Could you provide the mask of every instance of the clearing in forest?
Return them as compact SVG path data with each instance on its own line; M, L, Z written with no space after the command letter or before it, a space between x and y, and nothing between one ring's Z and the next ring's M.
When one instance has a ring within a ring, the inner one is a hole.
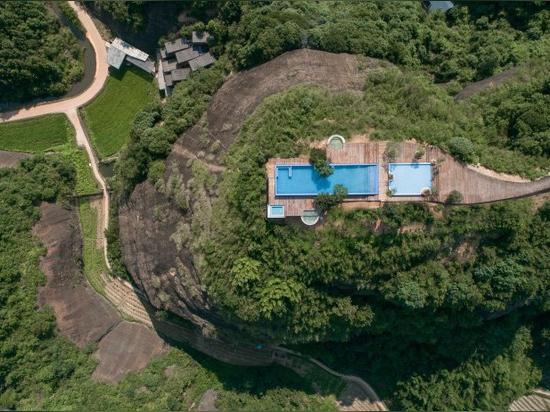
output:
M132 123L136 115L148 102L152 102L155 98L156 90L152 82L152 77L138 69L131 68L123 69L111 72L104 90L88 105L81 110L91 139L99 157L103 158L115 155L125 142L129 135Z

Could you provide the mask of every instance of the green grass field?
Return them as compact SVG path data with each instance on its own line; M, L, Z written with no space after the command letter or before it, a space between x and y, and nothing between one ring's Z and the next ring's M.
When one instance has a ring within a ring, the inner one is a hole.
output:
M9 151L13 151L33 153L38 153L50 150L67 143L70 137L74 136L74 132L66 116L62 114L54 114L27 120L0 124L0 149Z
M135 68L130 68L112 73L108 79L106 86L99 96L81 110L91 138L100 159L116 154L129 136L131 125L136 115L146 103L154 100L156 90L152 81L152 77Z
M84 150L76 147L73 128L64 114L55 114L28 120L0 124L0 150L34 153L38 153L50 151L60 152L67 157L76 169L76 183L75 192L80 195L96 193L99 189L91 170L88 157Z
M101 278L101 273L108 273L108 269L106 265L102 247L97 246L97 235L98 215L96 210L91 206L89 199L82 199L79 203L79 215L83 237L83 247L84 269L88 280L94 289L99 293L103 294L104 282Z

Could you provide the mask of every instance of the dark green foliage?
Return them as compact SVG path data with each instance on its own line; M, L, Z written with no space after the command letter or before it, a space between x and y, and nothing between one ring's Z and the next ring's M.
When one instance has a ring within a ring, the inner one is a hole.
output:
M75 183L74 170L62 157L55 155L38 155L22 162L20 167L13 169L0 169L0 300L0 342L0 408L19 410L88 410L189 409L193 403L197 404L206 389L215 389L218 393L217 406L222 409L266 409L333 410L335 405L331 398L316 394L311 382L282 367L245 368L222 363L190 350L190 355L175 347L166 355L156 359L144 370L124 377L120 383L113 385L95 382L91 376L98 362L90 356L98 348L95 343L82 350L68 340L57 335L54 313L50 308L37 309L37 288L45 282L45 277L38 267L40 256L46 253L31 229L39 218L38 207L41 201L59 199L72 191ZM118 235L118 229L111 221L108 233L109 247ZM113 256L109 250L115 274L121 274L116 268L122 264L119 256ZM172 369L171 376L165 371Z
M475 356L455 369L443 369L430 376L424 377L417 375L413 376L406 384L401 384L397 395L400 400L400 409L409 410L424 410L428 411L439 410L505 410L510 406L510 400L518 398L527 392L540 380L541 374L526 355L532 344L531 338L527 328L522 328L517 333L512 343L504 352L493 359L486 360L481 356Z
M127 1L123 2L103 1L94 1L95 5L108 12L113 18L115 20L123 24L137 32L145 27L147 23L147 2L141 1Z
M462 202L463 198L463 197L462 193L456 190L453 190L448 196L446 200L446 203L453 204L458 204Z
M48 12L44 3L36 2L11 2L0 2L0 37L2 41L0 45L0 103L11 102L19 102L45 96L58 96L68 91L72 83L81 78L83 73L82 55L83 51L68 28L62 28L56 16L52 13Z
M244 126L238 139L226 157L227 170L223 178L212 216L211 234L195 247L197 261L205 260L198 269L213 303L224 312L229 320L252 334L286 342L341 341L320 357L336 357L332 366L357 373L361 369L369 382L380 383L384 395L394 400L399 407L419 409L500 409L533 386L541 376L529 356L532 313L541 313L542 303L548 304L547 296L550 243L546 205L536 214L530 201L505 202L489 206L446 208L442 217L435 217L424 204L388 203L380 210L332 211L315 231L303 230L291 225L274 224L265 219L266 186L265 163L270 157L293 157L307 151L303 136L321 140L335 131L318 124L325 118L336 119L339 126L354 123L339 120L335 114L346 113L343 95L331 95L309 86L295 88L266 100ZM305 101L309 101L309 115L304 119L299 109ZM401 96L402 90L388 89ZM447 396L446 387L453 389Z
M310 151L310 155L309 160L312 165L314 169L319 175L323 177L327 177L331 175L334 171L330 165L331 160L327 158L326 149L318 148L311 148Z
M211 96L222 84L224 77L224 68L223 63L219 62L211 68L194 72L190 78L184 82L177 84L171 97L165 105L155 102L149 103L136 115L130 131L130 138L122 150L117 165L117 176L120 180L120 185L123 193L129 194L135 185L145 179L148 175L151 162L155 160L164 159L169 153L177 137L198 120L206 108ZM165 125L158 124L163 120Z
M86 35L86 31L73 8L69 5L67 1L60 1L56 3L63 13L67 18L78 30L82 35Z
M286 51L306 47L337 53L346 52L388 60L396 64L412 68L422 67L435 77L436 82L447 82L457 78L461 82L483 79L509 67L547 53L548 47L544 40L549 31L550 21L544 3L459 3L448 13L426 13L419 2L363 2L359 1L331 2L269 1L265 2L226 3L217 18L209 21L207 27L219 42L215 48L217 54L228 53L238 68L246 68L265 62Z
M321 193L315 197L314 203L321 212L325 212L329 211L344 201L348 194L347 188L341 184L337 184L334 188L334 193L331 194L327 193Z
M450 153L458 160L465 163L472 163L474 159L474 148L472 142L468 139L464 137L457 136L450 139L448 143Z

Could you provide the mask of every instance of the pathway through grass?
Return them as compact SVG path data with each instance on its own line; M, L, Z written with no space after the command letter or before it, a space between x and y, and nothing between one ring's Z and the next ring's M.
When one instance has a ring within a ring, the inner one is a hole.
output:
M146 103L153 101L156 97L152 77L134 67L111 72L105 88L98 97L85 107L81 111L93 144L100 158L108 157L117 153L129 136L131 125L136 115Z
M64 114L54 114L27 120L0 124L0 150L31 153L36 154L46 152L60 152L70 160L76 171L76 185L75 192L80 195L97 193L99 189L90 169L88 156L84 151L76 146L74 129Z

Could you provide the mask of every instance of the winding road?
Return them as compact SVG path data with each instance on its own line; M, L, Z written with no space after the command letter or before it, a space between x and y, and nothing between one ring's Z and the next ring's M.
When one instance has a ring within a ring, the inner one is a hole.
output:
M101 234L108 228L109 214L109 196L106 183L98 168L98 162L93 150L78 113L78 108L83 106L92 100L103 88L109 73L104 42L91 17L74 1L69 1L70 6L74 9L78 17L86 30L86 35L94 49L96 63L94 79L91 85L82 93L74 97L60 100L54 102L35 105L21 109L0 114L0 122L7 122L28 119L49 114L64 113L75 128L77 146L84 147L90 160L90 164L94 176L100 186L103 193L102 212L103 219L100 223ZM111 268L107 255L107 244L105 240L103 247L106 263L109 269Z

